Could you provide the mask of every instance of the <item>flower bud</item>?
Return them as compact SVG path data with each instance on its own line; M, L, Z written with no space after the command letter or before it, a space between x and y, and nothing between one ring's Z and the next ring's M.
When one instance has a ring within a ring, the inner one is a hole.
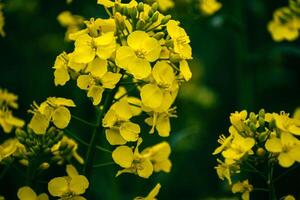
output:
M50 166L51 165L47 162L43 162L39 167L39 169L44 170L48 169Z
M259 114L259 117L265 118L265 111L266 110L262 109L260 110L258 116Z
M150 9L154 11L152 12L156 12L158 8L158 3L156 2L152 4L152 9Z
M138 14L138 11L136 7L130 9L130 13L131 19L136 19Z
M260 117L259 118L259 124L261 127L265 126L265 122L264 118Z
M262 148L261 147L257 149L256 154L257 156L262 157L265 155L266 151Z
M257 118L254 112L252 112L249 114L249 118L251 122L256 123L257 122Z
M168 15L164 17L161 21L161 25L164 25L168 23L171 18L171 15Z
M156 33L153 37L158 40L161 40L164 36L165 34L163 32L160 32Z
M151 16L151 21L154 22L156 22L158 19L159 13L157 12L156 11L152 17Z
M141 2L139 3L137 8L139 12L143 12L144 10L144 6L143 2Z

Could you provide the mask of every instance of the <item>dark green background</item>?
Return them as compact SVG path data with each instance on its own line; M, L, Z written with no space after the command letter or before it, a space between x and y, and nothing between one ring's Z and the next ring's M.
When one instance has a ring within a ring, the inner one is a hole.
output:
M190 63L194 74L193 80L182 87L183 92L177 99L178 119L172 119L172 134L168 139L172 145L173 151L171 157L173 164L172 172L168 174L154 174L148 181L132 175L123 175L114 179L114 175L118 168L114 166L103 167L96 170L90 188L91 199L130 199L139 195L146 195L158 181L163 185L158 199L178 199L182 200L224 197L232 197L227 185L222 183L218 178L214 169L217 160L210 154L217 145L218 134L226 133L229 126L229 116L231 112L244 109L257 112L261 107L271 112L277 112L284 110L292 113L296 107L300 105L300 94L299 90L300 82L300 50L299 41L275 43L266 29L267 22L271 20L273 11L280 6L288 5L286 1L268 0L224 0L222 9L211 17L202 16L195 7L195 1L176 0L176 9L170 11L173 17L181 21L182 25L190 36L194 60ZM69 51L73 48L72 44L64 41L65 29L60 26L56 19L57 15L64 10L69 10L73 13L82 15L86 18L104 16L103 8L94 1L75 0L70 6L62 0L7 0L4 12L6 19L5 29L7 36L0 39L0 87L5 88L19 95L20 108L15 114L30 121L27 111L33 100L40 102L49 96L60 96L74 99L77 105L72 111L77 115L90 121L94 121L94 115L90 101L86 98L85 93L76 88L74 83L64 87L54 87L52 67L56 56L64 50ZM17 188L23 186L24 179L16 170L12 169L0 182L0 193L9 199L15 199ZM295 171L276 185L278 196L282 196L288 193L299 194L299 184L291 184L299 182L300 172ZM47 190L44 182L56 176L64 176L64 167L53 166L45 176L41 177L41 182L36 189L39 193ZM91 130L73 120L70 128L86 141L91 137ZM97 157L101 162L110 161L109 156L98 153ZM265 194L255 193L253 199L265 199ZM158 140L159 136L147 137L151 144ZM111 149L103 135L101 143ZM85 151L83 147L80 151L83 155ZM2 132L0 141L4 140ZM257 184L261 183L254 178ZM280 172L281 168L275 171Z

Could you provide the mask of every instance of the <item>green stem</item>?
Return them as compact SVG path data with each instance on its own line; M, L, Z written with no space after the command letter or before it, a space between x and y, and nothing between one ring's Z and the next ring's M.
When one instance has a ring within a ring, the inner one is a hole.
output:
M104 103L103 108L97 115L97 122L98 126L94 128L92 136L87 152L85 160L85 164L83 168L83 174L84 174L88 177L90 177L91 173L92 173L94 157L95 157L95 149L97 149L96 144L96 143L99 139L100 135L98 132L98 129L101 129L101 132L104 131L104 130L101 124L103 117L110 107L113 101L115 95L118 89L118 85L116 85L116 87L112 90L110 92L106 98Z
M77 120L78 121L82 122L82 123L92 127L97 127L97 125L89 122L74 115L71 115L72 118Z
M114 164L114 162L105 162L107 163L102 163L94 165L93 168L98 168L106 166L109 166Z
M274 183L273 176L274 166L273 162L269 162L268 167L268 182L269 196L269 200L275 200L277 199L276 196L275 188Z

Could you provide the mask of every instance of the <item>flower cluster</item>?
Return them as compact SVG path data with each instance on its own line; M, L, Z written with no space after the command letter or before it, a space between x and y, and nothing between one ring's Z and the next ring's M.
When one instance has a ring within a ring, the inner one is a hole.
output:
M273 174L265 174L264 167L267 166L267 173L273 170L274 165L278 165L285 168L291 167L296 162L300 162L300 140L296 137L300 135L300 111L298 108L293 117L284 112L279 113L266 113L263 109L257 114L252 112L248 115L247 111L236 112L231 114L230 119L231 125L229 129L230 134L228 137L221 135L218 141L221 145L213 153L214 155L221 154L223 159L218 159L218 164L215 168L220 179L227 179L229 184L232 185L232 193L241 192L242 194L242 199L249 199L249 193L254 189L247 180L240 182L236 180L238 177L247 172L252 172L260 174L264 177L268 177L267 182L268 184L272 183L272 178Z
M171 16L165 16L158 11L158 4L149 5L132 1L128 4L99 0L98 3L105 6L110 17L109 19L93 18L85 22L86 28L70 35L70 39L75 40L75 50L70 53L63 53L58 56L54 65L55 85L64 85L71 79L75 79L79 88L86 92L94 106L104 105L106 101L102 99L108 96L109 91L115 91L114 99L102 121L102 126L106 128L105 133L108 142L112 145L123 145L114 150L113 157L117 164L124 168L123 172L138 173L139 160L145 160L150 170L141 177L149 177L153 171L163 170L168 172L171 165L168 159L170 148L167 143L162 143L162 148L153 147L149 152L140 154L138 150L141 129L139 124L133 122L134 118L144 112L149 116L144 120L150 127L150 133L157 131L160 136L165 137L169 136L171 130L170 117L176 117L175 109L172 105L177 95L181 82L189 80L192 76L187 62L192 56L189 37L177 21L171 20ZM153 166L155 159L162 159L168 165L158 167L158 163ZM134 151L129 146L123 146L128 142L138 142ZM156 151L162 151L161 158L156 158ZM131 95L134 91L138 92L138 96ZM164 152L167 147L166 154Z
M3 38L5 35L5 33L3 29L5 24L5 19L3 13L2 9L3 11L3 5L0 1L0 34Z
M205 15L212 15L218 11L222 8L222 3L221 3L216 0L199 0L199 4L198 6L200 11Z
M13 116L11 109L17 109L18 107L18 102L17 104L18 97L17 95L10 93L7 90L3 89L0 88L0 125L5 133L11 133L14 128L20 128L24 126L24 121L18 118Z
M284 40L291 41L295 40L299 37L300 21L300 1L298 0L293 0L289 1L289 6L279 8L274 12L273 16L273 20L268 23L268 30L271 34L272 37L274 41L279 42Z

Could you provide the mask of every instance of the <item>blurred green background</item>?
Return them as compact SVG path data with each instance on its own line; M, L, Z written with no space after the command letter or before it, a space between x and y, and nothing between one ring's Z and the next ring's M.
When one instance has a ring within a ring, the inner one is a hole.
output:
M300 50L299 41L275 43L268 32L266 26L276 8L287 5L287 1L267 0L226 0L220 1L223 5L222 9L212 16L202 16L196 8L196 1L189 0L176 0L175 8L169 11L175 19L179 20L190 36L194 59L191 63L193 75L193 80L182 87L181 92L177 100L178 118L172 120L172 133L168 139L171 143L173 150L171 157L173 167L170 174L159 173L146 180L129 174L114 178L118 167L108 166L95 170L92 182L90 199L130 199L139 195L146 195L158 181L163 185L158 199L178 199L182 200L228 198L233 197L229 190L228 186L219 180L215 172L216 159L211 154L217 146L218 134L227 133L230 112L244 109L257 112L261 107L271 112L278 112L282 110L292 113L296 107L300 105ZM65 28L61 27L56 18L61 11L69 10L86 18L105 16L103 8L94 1L75 0L68 6L64 0L6 0L4 12L6 20L5 29L7 36L0 39L0 87L5 88L19 95L20 108L14 115L30 120L27 110L33 101L41 102L49 96L60 96L74 99L78 107L73 110L75 114L89 121L94 121L94 115L90 101L86 98L85 93L76 88L74 83L64 87L55 87L52 67L57 55L63 51L71 51L73 47L71 43L64 41ZM16 199L17 188L23 186L24 182L21 174L12 168L0 183L0 193L9 199ZM289 193L300 195L299 185L295 184L300 177L300 172L295 171L284 179L277 186L278 197ZM46 181L55 176L60 176L64 174L64 167L53 166L47 174L42 177L37 188L38 192L46 191ZM88 142L91 135L89 130L74 120L70 128ZM104 162L110 160L109 156L99 152L96 157ZM252 199L265 199L264 194L254 193ZM103 136L102 144L111 149ZM4 139L1 132L1 142ZM84 148L79 151L84 153Z

